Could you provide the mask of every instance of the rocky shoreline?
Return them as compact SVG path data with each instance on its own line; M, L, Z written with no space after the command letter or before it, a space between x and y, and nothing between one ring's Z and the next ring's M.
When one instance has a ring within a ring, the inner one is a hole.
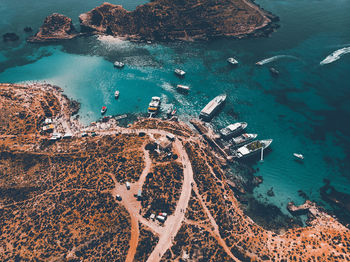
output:
M202 257L206 261L232 261L229 257L249 261L336 260L350 259L349 230L335 219L310 202L307 207L314 214L308 227L294 227L276 232L262 227L245 214L227 182L225 172L209 144L205 141L185 123L158 119L140 119L128 128L121 128L114 117L83 127L71 114L77 111L77 105L65 97L59 87L41 84L29 85L0 84L0 104L3 108L0 118L3 127L0 131L0 168L6 171L0 181L0 191L4 193L0 198L0 209L5 219L0 228L3 233L0 238L0 260L10 260L19 255L28 260L45 257L49 260L59 257L66 258L72 257L87 258L91 255L111 261L116 257L132 256L132 251L128 251L129 244L138 239L138 221L153 229L160 237L154 250L161 249L163 232L167 232L166 227L173 228L171 224L160 225L143 216L150 206L159 206L159 202L149 203L160 198L174 206L176 214L183 219L178 230L169 239L169 250L158 258L164 261L175 261L186 252L191 255L190 259L197 260ZM179 157L169 160L145 154L145 145L169 133L176 135L173 153ZM60 132L70 132L70 138L49 141L50 135L42 132L44 120L48 117L52 119ZM145 202L137 202L132 194L136 192L136 187L129 190L125 189L125 181L137 182L142 176L142 195L151 197ZM170 166L187 168L189 173L183 172L172 178L173 174L182 169L167 168ZM117 247L119 251L115 251L112 258L107 256L110 246ZM124 202L118 202L115 197L116 192L123 193ZM130 202L140 203L140 212L134 212L135 208ZM25 188L19 200L15 196ZM216 255L209 250L220 250ZM177 207L185 204L184 210ZM113 236L109 237L113 225ZM263 210L258 204L256 210ZM74 214L82 214L77 219ZM272 210L272 216L278 213ZM157 179L150 179L158 174ZM90 240L97 244L90 245ZM107 227L99 226L109 223ZM209 251L202 254L201 250ZM22 241L24 235L27 241Z
M77 32L72 24L71 19L59 14L53 14L47 17L39 31L35 36L29 38L27 42L47 42L71 39L83 35L101 34L110 35L132 41L190 41L207 40L221 38L232 38L237 39L268 36L280 26L276 23L280 20L278 17L264 10L254 3L248 0L223 0L219 2L215 2L208 0L189 0L185 1L181 0L172 1L168 0L156 0L143 5L138 6L134 11L127 11L121 6L108 3L104 3L88 12L84 13L79 16L81 32Z
M72 39L80 35L75 28L72 23L72 19L65 16L61 14L55 13L46 17L43 24L35 35L28 38L27 41L31 43L48 42L52 42L62 40L67 40Z

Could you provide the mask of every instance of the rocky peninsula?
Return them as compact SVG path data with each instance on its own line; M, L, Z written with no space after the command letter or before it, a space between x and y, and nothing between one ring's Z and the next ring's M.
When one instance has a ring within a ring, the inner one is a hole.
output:
M290 211L310 210L308 227L289 229L280 233L267 230L257 224L243 212L240 204L227 182L226 174L211 147L185 123L158 119L140 119L128 128L121 128L113 117L83 127L73 115L77 110L77 104L68 99L59 87L43 84L17 85L0 83L0 218L0 261L41 260L77 261L94 260L117 261L280 261L350 261L350 230L310 202L301 207L290 205ZM52 140L52 132L71 133L69 137ZM151 215L166 212L167 219L158 221ZM166 137L170 133L177 137L172 142ZM50 129L43 127L53 125Z
M38 32L33 36L28 38L27 42L50 42L54 41L71 39L76 37L80 34L76 30L72 23L72 19L65 16L61 14L55 13L46 17L43 24L40 28Z

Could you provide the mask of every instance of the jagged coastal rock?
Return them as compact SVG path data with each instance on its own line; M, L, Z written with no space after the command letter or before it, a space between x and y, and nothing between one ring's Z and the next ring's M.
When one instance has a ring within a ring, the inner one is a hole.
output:
M225 37L242 38L252 36L262 36L267 35L273 31L277 26L275 23L279 18L261 9L256 5L249 1L243 0L223 0L219 1L205 0L154 0L152 2L139 6L133 11L127 11L122 6L105 3L86 13L80 15L81 28L82 32L101 33L125 38L131 40L156 40L160 41L177 40L205 40L217 37Z
M32 37L28 38L27 42L48 42L69 39L71 39L79 35L79 34L73 26L72 19L61 14L55 13L45 18L43 25L40 27L39 32Z

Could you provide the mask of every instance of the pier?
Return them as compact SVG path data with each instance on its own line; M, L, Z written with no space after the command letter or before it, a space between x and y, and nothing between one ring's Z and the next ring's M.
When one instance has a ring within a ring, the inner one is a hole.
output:
M224 159L224 161L229 161L231 162L233 158L225 152L225 150L220 146L216 140L218 138L217 136L212 129L208 127L201 121L197 119L191 119L190 122L202 136L214 150L220 154Z

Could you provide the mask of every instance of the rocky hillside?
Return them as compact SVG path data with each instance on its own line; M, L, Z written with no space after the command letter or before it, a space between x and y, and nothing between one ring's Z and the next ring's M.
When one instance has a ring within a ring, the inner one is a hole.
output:
M242 0L223 0L219 1L207 0L156 0L144 5L139 6L132 12L125 10L122 6L105 3L86 13L80 15L81 26L81 30L85 32L95 32L108 34L134 40L204 40L219 37L232 37L241 38L251 36L267 35L277 26L273 23L278 20L278 18L264 11L257 6L248 1Z

